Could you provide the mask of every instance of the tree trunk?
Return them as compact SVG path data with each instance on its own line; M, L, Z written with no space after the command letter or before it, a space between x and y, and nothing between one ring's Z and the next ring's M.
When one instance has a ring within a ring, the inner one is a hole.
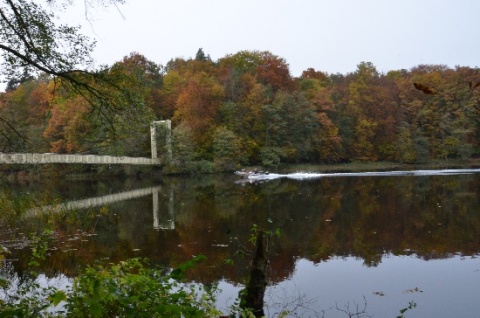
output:
M249 278L246 287L241 293L241 308L252 310L255 317L263 317L264 315L263 307L265 290L267 285L266 271L267 259L268 261L263 242L263 238L264 234L263 231L259 231L256 240L256 247L251 266Z

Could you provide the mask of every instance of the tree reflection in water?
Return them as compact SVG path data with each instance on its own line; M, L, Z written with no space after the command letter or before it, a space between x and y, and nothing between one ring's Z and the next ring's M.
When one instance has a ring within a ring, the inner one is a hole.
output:
M43 271L49 275L60 273L72 276L78 268L99 259L108 258L112 263L134 256L147 257L156 263L171 267L190 259L192 255L205 254L209 261L190 272L190 279L204 283L223 281L230 282L234 285L243 284L249 269L249 259L237 258L234 266L225 264L225 259L233 259L239 248L236 242L248 242L252 223L266 229L270 222L282 232L272 245L268 269L269 287L280 285L299 273L299 259L309 262L314 266L324 266L339 258L356 265L359 259L368 268L375 268L398 257L422 260L456 260L458 255L473 256L479 253L480 239L479 174L466 174L418 175L340 176L301 180L283 178L261 183L236 184L234 177L165 178L159 184L124 182L101 182L36 184L20 187L10 183L9 188L39 197L45 197L53 191L66 200L78 200L149 187L159 187L157 200L152 195L109 204L103 213L77 213L66 215L53 224L41 216L32 216L15 231L15 236L50 226L57 237L56 250L51 250L48 258L42 265ZM12 250L16 270L22 272L29 253L27 248ZM159 220L173 221L174 226L154 229L153 223ZM376 305L369 290L367 297L372 308ZM93 235L79 237L77 229ZM75 217L84 223L80 226L71 219ZM382 277L383 283L389 282L390 277ZM62 247L67 244L71 247L67 252ZM453 286L442 286L446 291ZM417 287L405 286L403 290ZM8 238L4 231L4 241Z

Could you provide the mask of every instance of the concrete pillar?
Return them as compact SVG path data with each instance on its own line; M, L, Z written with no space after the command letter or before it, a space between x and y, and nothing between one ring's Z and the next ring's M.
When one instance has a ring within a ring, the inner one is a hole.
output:
M156 128L156 123L158 122L153 122L150 124L151 140L151 153L152 159L157 159L158 157L157 147Z
M171 140L171 121L169 120L163 120L161 121L156 121L152 122L150 126L151 136L151 151L152 159L158 159L157 138L157 127L161 125L165 127L166 129L166 134L165 139L166 137L167 159L172 162L173 158Z

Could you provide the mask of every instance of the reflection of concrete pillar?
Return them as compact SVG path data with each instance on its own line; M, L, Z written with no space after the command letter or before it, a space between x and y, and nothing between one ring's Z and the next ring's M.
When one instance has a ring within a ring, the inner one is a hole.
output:
M167 209L166 213L160 214L159 196L159 192L157 191L153 193L153 228L157 230L171 230L175 229L174 212L174 203L173 188L171 190L168 203L166 205Z
M159 193L160 192L156 191L152 193L153 199L153 228L155 229L159 229Z
M168 208L168 220L170 224L171 229L173 229L175 228L175 224L174 217L175 219L174 210L174 195L173 188L171 188L170 191L169 201Z

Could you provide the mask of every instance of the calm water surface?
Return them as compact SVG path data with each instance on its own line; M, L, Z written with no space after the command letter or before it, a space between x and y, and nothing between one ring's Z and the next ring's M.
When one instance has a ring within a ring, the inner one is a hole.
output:
M357 305L376 317L395 317L413 300L418 306L407 312L406 317L478 317L480 310L479 294L480 290L480 230L480 170L443 170L433 171L378 173L272 175L265 179L242 183L234 176L210 176L194 178L165 178L159 181L94 181L86 182L58 181L41 184L8 184L8 190L19 196L41 198L43 207L29 210L29 221L1 231L2 244L11 249L15 271L21 273L25 270L30 250L21 243L24 234L47 226L41 212L63 213L67 210L76 210L51 225L57 239L42 269L46 277L72 277L79 268L100 259L116 262L129 257L142 256L162 265L172 267L199 254L205 254L209 259L190 273L190 280L199 283L218 283L223 292L218 299L219 306L225 308L232 303L248 274L249 257L240 258L237 251L249 249L250 228L254 225L269 230L280 229L281 237L272 237L266 305L269 317L284 309L295 309L298 316L348 317L342 310L354 312ZM225 264L227 259L234 259L234 265Z

